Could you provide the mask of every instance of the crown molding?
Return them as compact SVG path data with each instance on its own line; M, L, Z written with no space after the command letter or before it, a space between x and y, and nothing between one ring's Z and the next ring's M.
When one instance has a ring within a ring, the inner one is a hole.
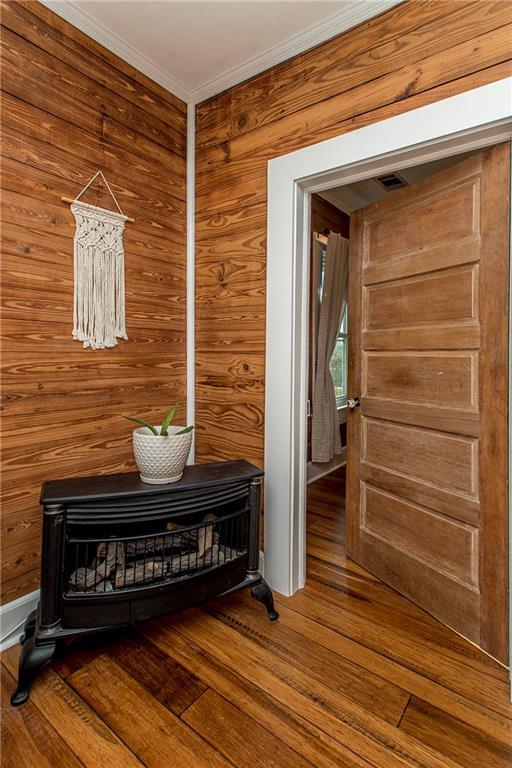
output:
M342 9L309 27L305 30L254 56L237 66L224 72L201 85L191 90L191 100L196 104L209 98L262 72L326 41L371 18L380 14L404 0L346 0Z
M98 24L94 18L70 1L56 0L39 0L43 5L132 66L177 97L188 103L192 100L190 90L174 77L154 63L143 54L103 25Z
M137 49L97 22L86 12L76 6L73 2L60 0L39 0L42 4L173 94L189 104L196 104L220 93L225 90L331 38L399 4L403 0L347 0L342 9L300 33L291 37L217 76L195 88L191 89L149 59Z

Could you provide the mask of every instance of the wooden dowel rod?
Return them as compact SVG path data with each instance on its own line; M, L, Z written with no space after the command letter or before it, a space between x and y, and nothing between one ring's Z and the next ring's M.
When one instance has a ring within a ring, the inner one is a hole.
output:
M66 197L61 197L61 201L69 204L73 204L76 200ZM125 217L128 222L134 223L135 221L136 220L131 217ZM114 213L116 213L115 210Z

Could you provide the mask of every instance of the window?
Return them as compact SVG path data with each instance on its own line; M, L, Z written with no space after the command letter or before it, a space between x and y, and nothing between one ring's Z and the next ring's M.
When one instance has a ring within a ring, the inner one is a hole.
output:
M340 407L346 406L347 397L348 359L348 306L346 303L334 351L330 361L330 370L333 380L335 390L337 406Z
M337 408L345 407L347 403L348 391L348 303L346 303L334 351L330 363L330 369L335 389ZM317 237L320 248L320 264L316 305L315 330L318 326L319 310L322 296L325 265L326 245L324 241Z

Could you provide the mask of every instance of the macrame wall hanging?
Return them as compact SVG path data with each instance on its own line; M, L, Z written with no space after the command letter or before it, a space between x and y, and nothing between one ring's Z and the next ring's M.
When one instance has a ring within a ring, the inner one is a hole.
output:
M76 231L74 241L74 283L73 338L82 342L84 348L103 349L116 346L119 338L128 339L125 328L125 302L123 234L125 222L134 220L124 215L103 173L99 170L75 199L61 198L69 203L76 222ZM83 194L99 176L103 180L117 208L118 212L80 201Z

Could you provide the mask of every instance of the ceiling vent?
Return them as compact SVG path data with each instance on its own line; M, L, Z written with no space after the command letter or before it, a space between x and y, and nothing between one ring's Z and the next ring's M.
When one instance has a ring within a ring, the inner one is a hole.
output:
M385 190L390 191L404 187L408 185L408 183L401 175L396 172L391 172L380 176L375 179Z

